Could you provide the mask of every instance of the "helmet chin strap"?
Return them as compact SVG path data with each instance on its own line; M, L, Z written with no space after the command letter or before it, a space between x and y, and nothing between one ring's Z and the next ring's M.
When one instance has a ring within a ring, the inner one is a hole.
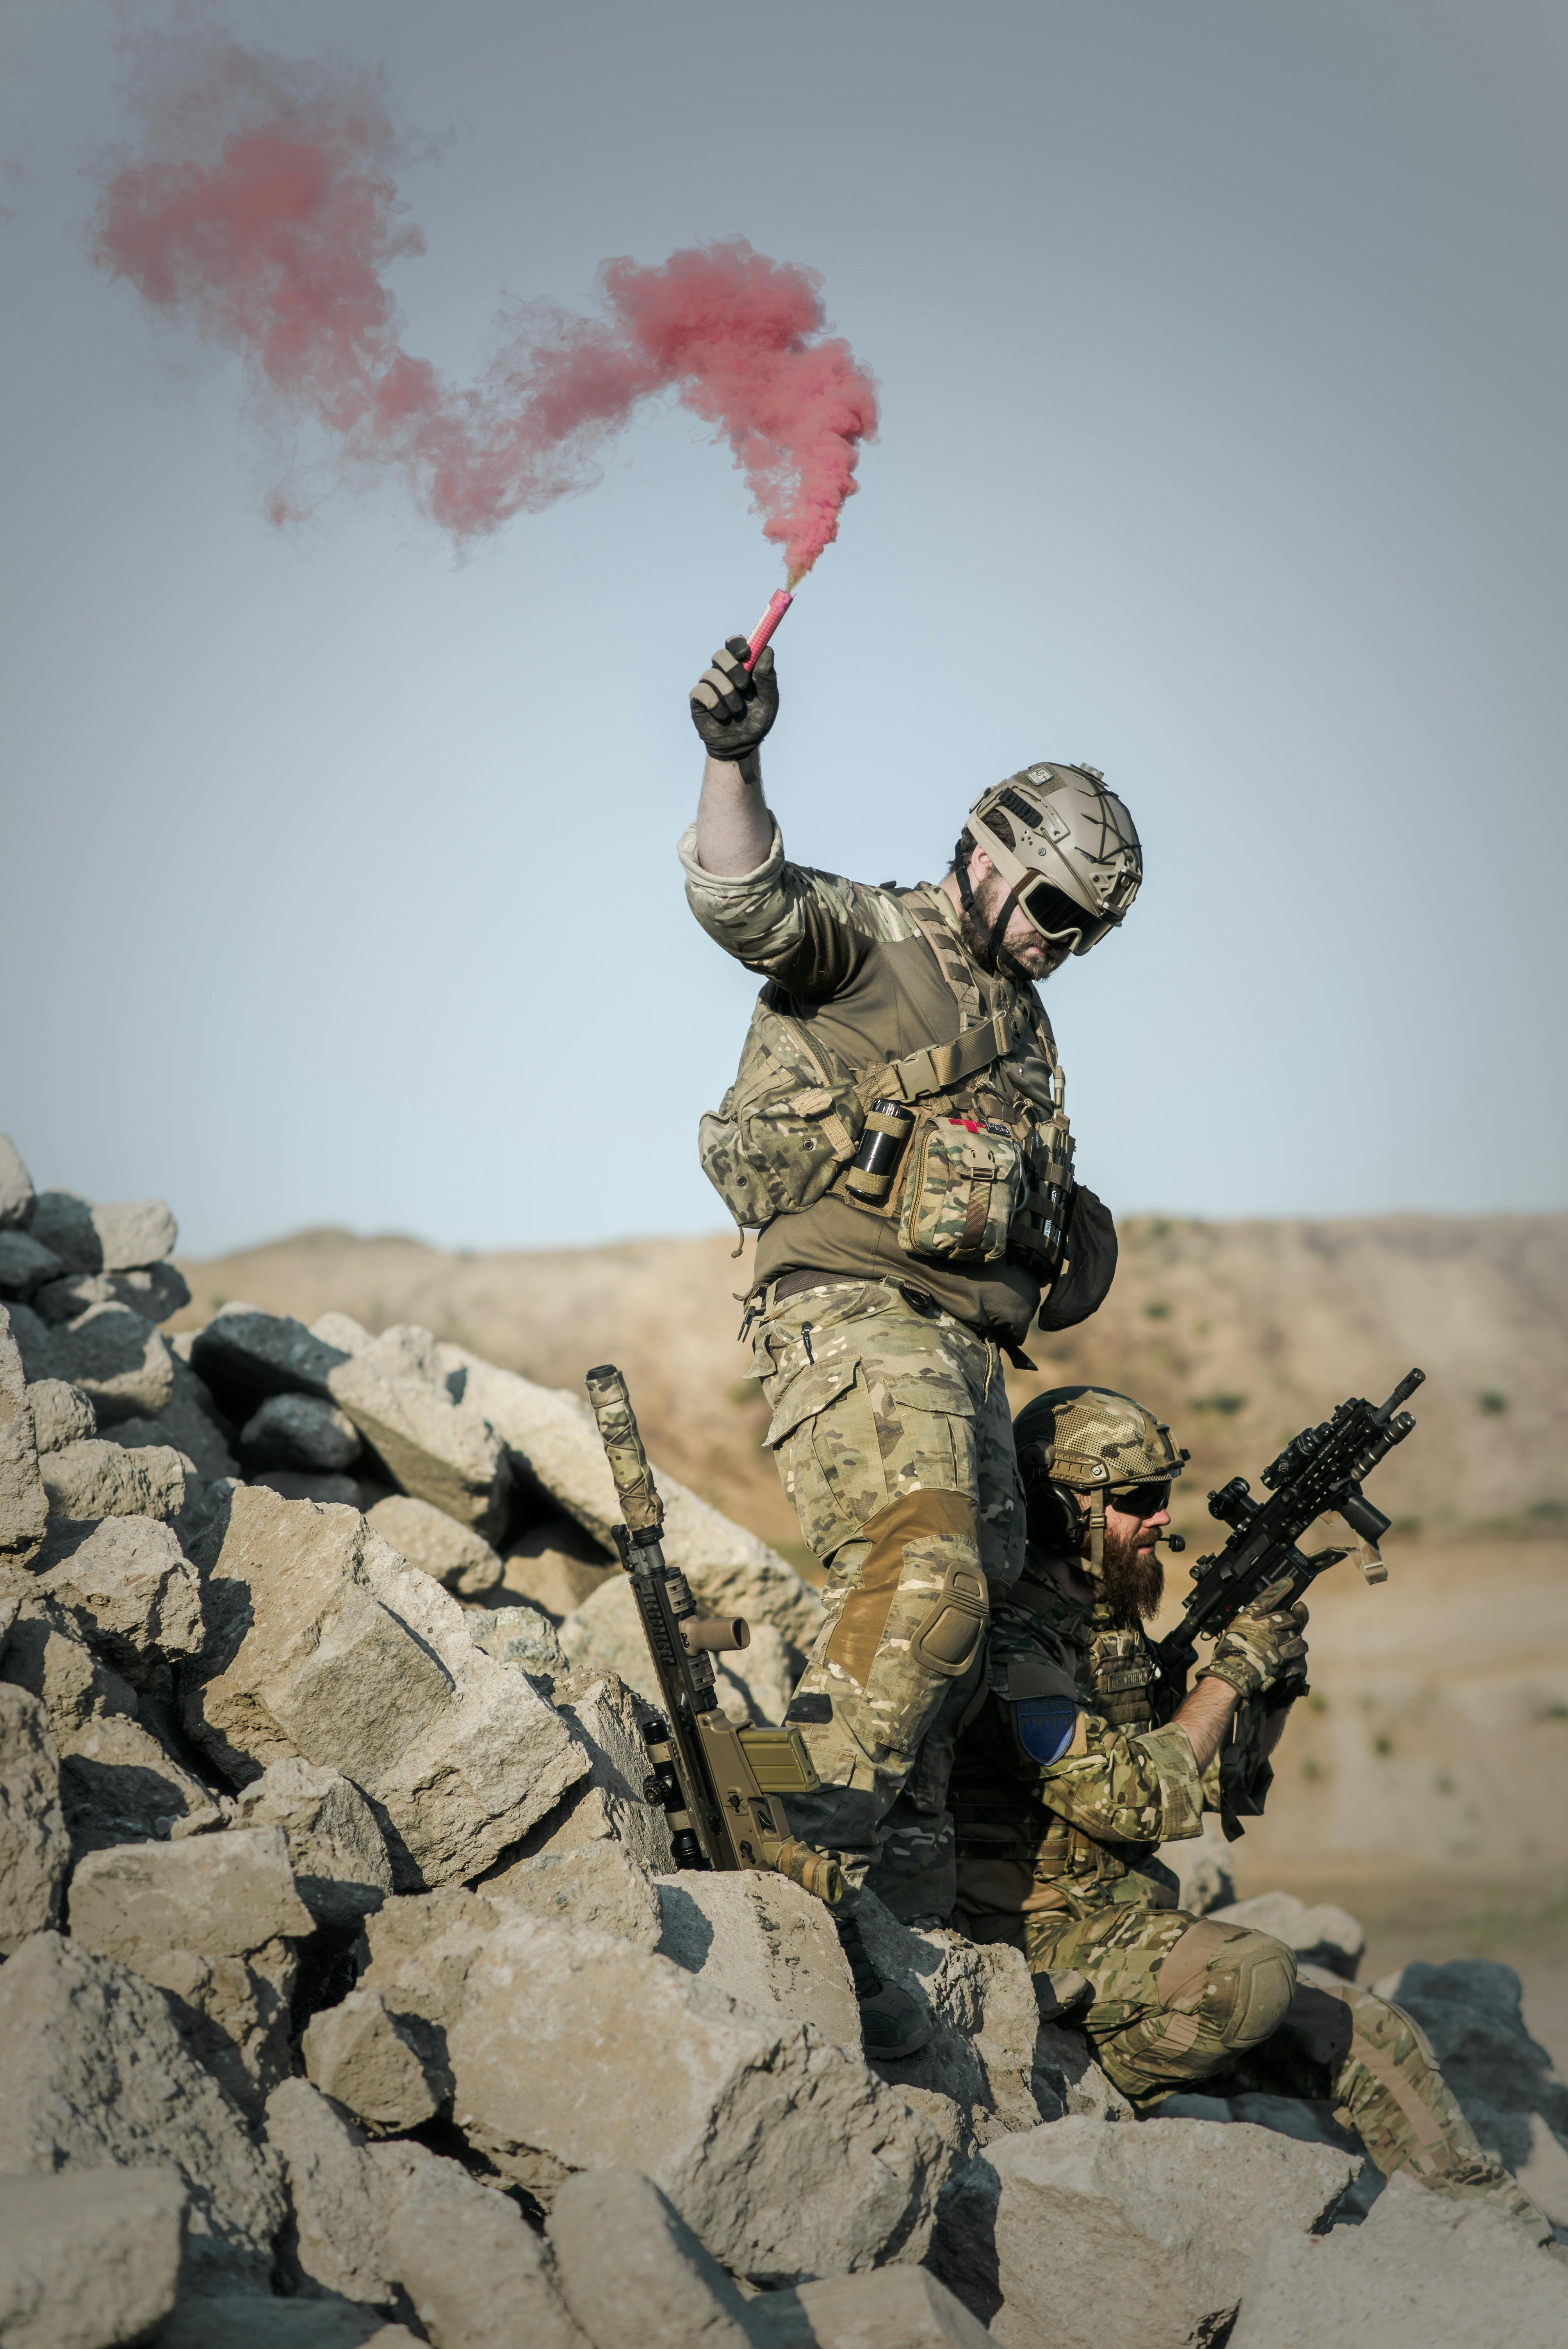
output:
M1102 1576L1104 1558L1104 1539L1106 1526L1105 1497L1103 1491L1097 1488L1091 1495L1089 1571L1097 1579Z
M1010 888L1005 896L980 958L983 968L993 974L996 969L999 951L1011 914L1017 903L1017 890ZM964 912L973 919L976 917L976 903L968 868L968 860L964 854L961 842L954 850L954 872Z

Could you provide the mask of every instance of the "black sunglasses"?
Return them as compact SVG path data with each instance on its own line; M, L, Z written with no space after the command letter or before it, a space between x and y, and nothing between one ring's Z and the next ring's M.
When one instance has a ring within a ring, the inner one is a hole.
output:
M1057 937L1072 931L1079 932L1080 943L1096 942L1116 925L1112 920L1096 916L1054 885L1041 880L1023 893L1019 901L1033 925L1048 937Z

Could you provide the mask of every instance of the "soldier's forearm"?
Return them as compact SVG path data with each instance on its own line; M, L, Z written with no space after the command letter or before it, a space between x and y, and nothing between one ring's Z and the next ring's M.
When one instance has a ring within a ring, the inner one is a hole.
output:
M752 873L767 857L772 842L773 822L763 793L758 753L753 752L738 763L707 759L705 767L696 825L696 855L704 870L722 876Z
M1205 1770L1222 1746L1242 1700L1227 1682L1214 1676L1200 1679L1174 1715L1171 1725L1182 1730L1191 1745L1200 1775Z

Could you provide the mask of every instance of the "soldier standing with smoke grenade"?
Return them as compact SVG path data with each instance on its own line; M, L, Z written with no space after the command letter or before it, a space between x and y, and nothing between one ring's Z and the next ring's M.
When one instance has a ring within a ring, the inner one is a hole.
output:
M1232 1799L1259 1809L1272 1773L1266 1762L1306 1681L1305 1606L1270 1609L1264 1599L1235 1615L1175 1713L1160 1726L1151 1692L1157 1673L1142 1627L1158 1610L1164 1585L1158 1552L1172 1484L1185 1464L1167 1426L1129 1396L1078 1385L1035 1396L1014 1423L1028 1533L1023 1573L996 1600L986 1694L960 1741L950 1788L959 1845L955 1927L973 1941L1012 1943L1057 1997L1059 2012L1086 2032L1099 2063L1140 2112L1199 2084L1216 2095L1254 2092L1330 2101L1356 2131L1385 2178L1398 2168L1437 2193L1487 2201L1549 2243L1553 2230L1529 2196L1475 2137L1416 2022L1392 2002L1305 1964L1272 1935L1182 1911L1174 1874L1156 1857L1159 1844L1200 1834L1205 1810L1218 1812L1233 1833Z
M903 1917L944 1918L956 1883L947 1784L956 1729L981 1690L990 1590L1008 1587L1023 1566L1024 1520L1004 1377L1037 1309L1044 1329L1068 1328L1098 1308L1115 1271L1115 1227L1095 1195L1074 1184L1060 1064L1034 983L1119 925L1142 878L1140 844L1127 811L1091 768L1037 764L980 795L941 884L871 887L790 864L763 793L757 751L777 716L779 691L770 648L747 672L747 641L732 637L691 692L692 717L707 753L698 817L679 845L693 913L720 947L766 978L732 1090L701 1131L702 1163L739 1225L760 1231L747 1318L772 1418L768 1435L807 1543L828 1568L825 1622L786 1717L807 1742L822 1790L788 1804L792 1832L840 1857L848 1885L838 1925L853 1971L868 2054L886 2059L913 2051L930 2031L913 2001L880 1980L853 1914L867 1881Z

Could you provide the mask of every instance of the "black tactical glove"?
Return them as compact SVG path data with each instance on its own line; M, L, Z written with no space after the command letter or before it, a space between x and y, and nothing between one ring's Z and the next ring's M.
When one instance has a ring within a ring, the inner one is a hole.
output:
M1305 1682L1306 1643L1303 1634L1308 1618L1305 1605L1299 1601L1288 1609L1267 1609L1265 1592L1255 1609L1243 1609L1217 1642L1211 1660L1194 1677L1219 1677L1226 1682L1244 1699Z
M1119 1248L1113 1218L1098 1196L1080 1184L1075 1185L1068 1229L1067 1267L1039 1307L1037 1327L1049 1332L1077 1326L1098 1309L1113 1284Z
M771 728L779 709L779 691L771 647L764 648L749 674L744 666L750 648L747 637L733 636L714 657L712 664L690 692L692 719L710 759L736 763L757 750Z

